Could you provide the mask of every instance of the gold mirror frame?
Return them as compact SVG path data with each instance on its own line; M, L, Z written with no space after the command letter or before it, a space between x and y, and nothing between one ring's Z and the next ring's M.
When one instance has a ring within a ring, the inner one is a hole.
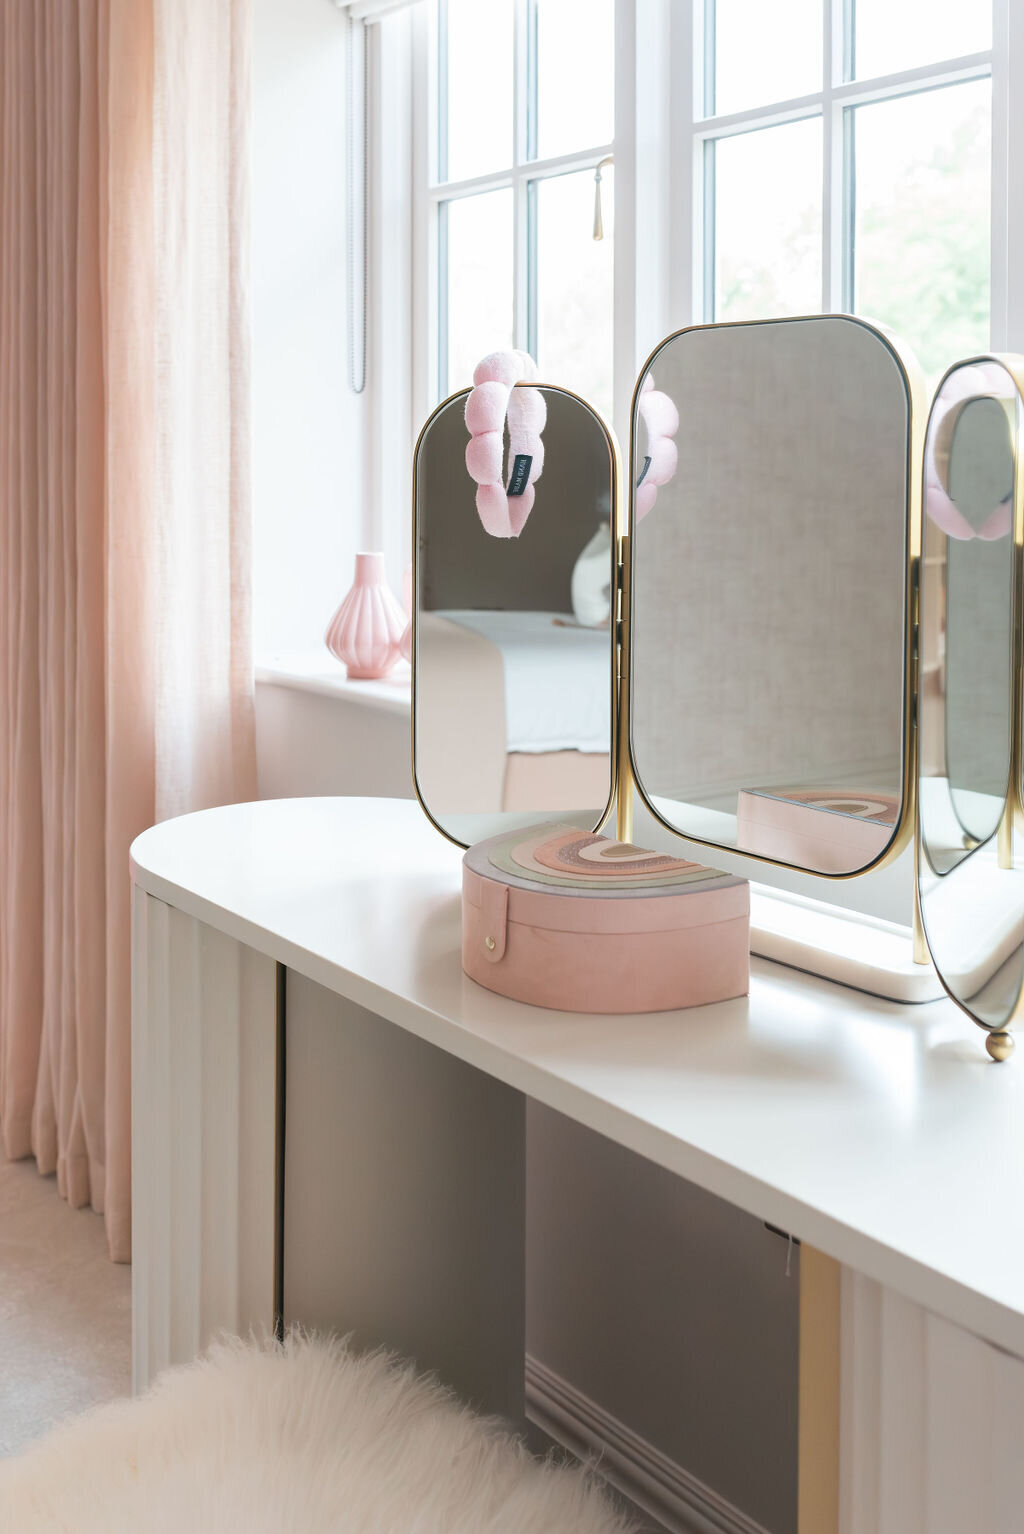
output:
M1008 790L997 834L1000 867L1012 866L1014 830L1024 825L1024 669L1024 476L1021 472L1019 431L1015 431L1013 446L1014 473L1012 551L1010 744ZM985 1022L953 992L935 956L930 957L946 996L985 1033L986 1049L995 1062L1004 1062L1013 1053L1015 1042L1011 1031L1024 1015L1024 984L1008 1019L999 1027ZM925 427L925 439L932 414L949 377L968 366L996 362L1008 376L1017 394L1020 411L1024 412L1024 356L1016 354L986 353L958 360L947 369L936 386ZM915 910L926 943L927 939L920 899L921 862L923 842L919 796L916 796L914 876ZM919 647L915 646L915 698L918 692Z
M648 356L638 376L631 402L629 462L630 466L629 514L623 549L624 583L623 607L626 615L625 668L621 708L625 738L619 740L619 783L633 786L648 812L674 836L698 846L748 859L765 867L782 869L833 881L846 881L887 866L903 853L915 835L917 819L916 646L922 526L922 484L925 411L923 407L924 382L920 367L910 350L882 328L856 316L830 313L759 320L701 324L683 327L663 338ZM644 379L661 352L673 342L690 333L837 319L854 324L876 336L896 362L906 398L908 415L906 479L904 619L901 760L901 810L893 835L883 852L867 864L850 872L825 872L681 832L660 814L642 788L633 750L630 708L632 677L629 667L628 619L633 597L632 541L635 524L635 452L639 399ZM914 958L927 964L914 896Z
M620 840L630 839L621 830L631 828L631 795L619 793L622 756L619 746L625 722L621 717L624 693L621 686L623 633L622 610L622 549L628 512L623 492L622 458L616 436L600 412L580 394L561 386L530 379L516 385L560 395L584 407L602 431L609 454L610 472L610 558L612 611L609 638L612 737L609 742L609 796L594 830L603 831L615 815ZM419 468L421 448L434 421L455 403L469 398L470 387L454 391L430 412L417 437L413 455L412 498L412 550L413 586L411 666L411 766L414 794L426 818L446 840L464 849L468 846L441 825L426 801L420 785L417 769L417 668L419 637ZM622 810L625 801L630 801L630 814Z

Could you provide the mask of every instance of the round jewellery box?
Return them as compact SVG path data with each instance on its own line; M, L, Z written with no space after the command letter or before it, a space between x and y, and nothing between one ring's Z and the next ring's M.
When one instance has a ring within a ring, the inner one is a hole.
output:
M604 1013L638 1013L690 1007L747 994L749 983L749 888L746 880L565 825L549 825L505 833L472 846L463 859L463 969L476 983L515 1000L558 1010Z

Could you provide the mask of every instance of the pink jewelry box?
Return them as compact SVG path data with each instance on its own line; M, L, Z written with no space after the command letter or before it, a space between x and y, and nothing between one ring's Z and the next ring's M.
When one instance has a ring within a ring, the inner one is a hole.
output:
M470 847L463 860L463 967L466 974L484 987L518 1001L558 1010L603 1013L639 1013L690 1007L747 994L749 983L749 888L746 880L571 827L548 825L503 833Z
M900 805L895 796L874 791L839 789L758 788L740 790L737 806L737 849L829 873L850 873L878 859L892 838Z

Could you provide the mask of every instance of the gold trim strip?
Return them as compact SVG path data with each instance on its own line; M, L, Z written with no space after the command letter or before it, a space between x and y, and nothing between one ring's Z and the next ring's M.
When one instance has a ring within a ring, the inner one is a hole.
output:
M798 1534L837 1534L839 1519L841 1267L835 1260L804 1244L800 1254L798 1459Z

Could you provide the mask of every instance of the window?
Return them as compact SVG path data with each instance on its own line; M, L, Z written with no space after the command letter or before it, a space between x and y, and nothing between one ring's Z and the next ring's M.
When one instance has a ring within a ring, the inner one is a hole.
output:
M690 322L853 311L891 328L910 343L933 380L951 360L990 348L1024 345L1024 264L1011 254L1024 238L1024 189L1009 172L1024 153L1012 106L1016 78L1024 75L1024 26L1015 21L1015 0L562 0L428 0L417 121L429 146L418 173L419 303L416 398L424 410L469 379L475 360L493 347L516 345L534 352L545 379L578 389L611 415L614 376L617 427L624 432L630 381L661 334ZM618 162L602 167L605 240L592 240L595 167L608 155ZM612 202L617 189L619 270L613 281Z
M434 291L433 344L427 348L432 403L471 381L474 364L488 351L517 345L536 357L542 379L578 390L610 417L613 374L614 0L434 0L432 6L427 126L433 149L426 203ZM596 239L595 175L599 167L602 238Z
M706 0L698 29L698 111L693 130L700 167L697 227L702 230L698 311L704 319L729 320L830 310L854 311L891 327L915 349L926 371L934 377L955 359L988 348L990 325L990 195L992 160L992 8L982 0L789 0L786 5L764 5L761 0Z

